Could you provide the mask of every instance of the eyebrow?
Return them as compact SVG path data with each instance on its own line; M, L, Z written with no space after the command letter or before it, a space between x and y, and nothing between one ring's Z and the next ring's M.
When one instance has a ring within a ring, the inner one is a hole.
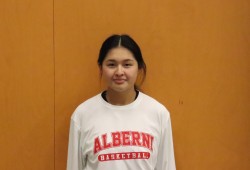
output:
M128 59L124 59L126 60L122 60L122 62L126 62L130 61L134 62L136 60ZM106 60L106 62L115 62L117 61L113 59L110 59Z

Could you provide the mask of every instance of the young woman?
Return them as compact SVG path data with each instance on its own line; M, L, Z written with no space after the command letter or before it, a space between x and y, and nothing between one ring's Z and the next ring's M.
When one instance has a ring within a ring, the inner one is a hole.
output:
M101 93L87 100L77 107L71 118L68 154L67 170L175 170L175 164L170 115L166 108L154 99L139 91L136 84L139 78L143 82L146 72L146 67L139 47L135 41L127 35L112 35L104 41L100 50L98 62L100 73L105 82L107 89Z

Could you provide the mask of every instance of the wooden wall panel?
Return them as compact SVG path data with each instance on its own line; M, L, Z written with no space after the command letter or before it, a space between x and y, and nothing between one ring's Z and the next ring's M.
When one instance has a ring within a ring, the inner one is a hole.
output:
M0 113L1 117L0 122L0 129L1 133L0 138L0 170L11 170L15 169L24 170L50 170L54 169L54 74L53 51L53 4L51 0L44 0L37 1L27 0L20 1L14 0L1 0L0 3Z
M223 169L232 170L237 169L246 170L250 169L248 148L250 142L249 129L250 96L249 39L250 31L249 14L250 8L247 0L211 1L158 0L154 1L136 0L118 1L114 0L104 1L82 0L84 1L55 0L55 39L56 69L56 145L55 162L57 170L65 169L66 165L69 121L72 113L76 106L102 89L98 77L98 69L96 63L99 49L104 38L113 33L128 33L137 40L141 47L145 59L148 65L148 74L144 86L144 91L165 104L171 112L175 147L177 170L219 170Z

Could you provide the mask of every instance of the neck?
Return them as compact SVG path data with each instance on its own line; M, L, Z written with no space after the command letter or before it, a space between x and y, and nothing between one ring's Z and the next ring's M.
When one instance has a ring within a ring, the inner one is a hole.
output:
M136 94L136 93L135 89L132 89L128 91L122 92L118 92L111 89L108 89L106 95L107 100L110 104L117 105L126 105L131 103L135 100Z

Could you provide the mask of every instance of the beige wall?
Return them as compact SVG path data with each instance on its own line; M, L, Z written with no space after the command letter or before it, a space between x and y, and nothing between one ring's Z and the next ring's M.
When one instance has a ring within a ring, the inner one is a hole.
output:
M140 45L146 62L148 66L148 75L143 87L144 92L154 97L167 106L171 113L177 166L177 170L233 170L237 169L244 170L250 169L249 157L250 137L250 115L250 54L249 43L250 39L249 4L248 0L206 1L162 0L152 1L138 0L116 1L118 0L102 1L84 0L80 1L64 0L43 0L35 1L27 0L19 1L0 0L0 112L1 116L0 125L0 160L0 169L7 170L17 169L24 170L60 170L65 169L66 163L69 123L70 116L77 105L83 101L99 92L102 88L98 76L98 70L96 62L100 45L107 36L113 33L129 33Z

